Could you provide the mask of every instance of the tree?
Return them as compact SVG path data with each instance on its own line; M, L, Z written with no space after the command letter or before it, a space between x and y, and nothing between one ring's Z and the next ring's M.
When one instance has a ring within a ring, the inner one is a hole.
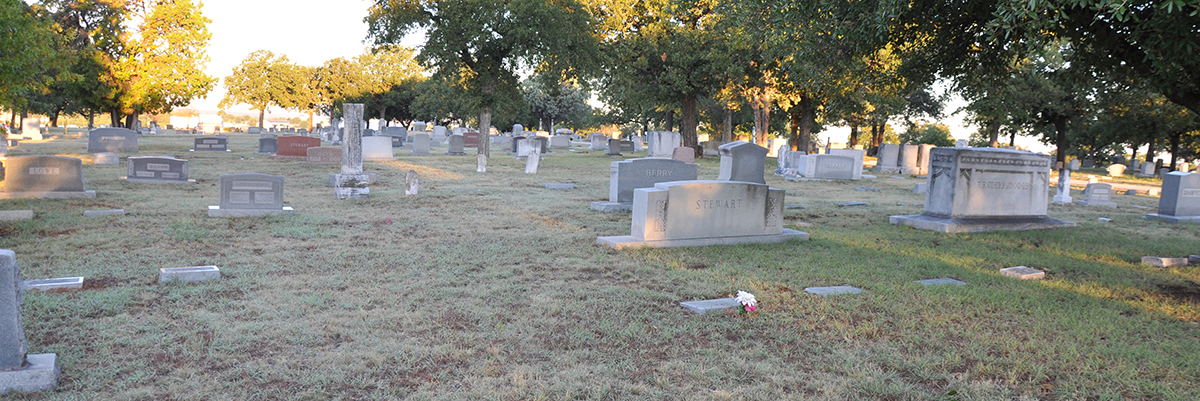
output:
M193 99L210 92L214 79L203 73L208 58L205 52L211 35L206 28L210 22L190 0L129 0L122 3L123 26L130 30L122 32L120 44L113 44L105 64L109 70L110 83L119 88L116 93L116 107L110 111L114 125L118 125L121 116L126 116L126 126L132 127L139 113L155 114L169 112L173 107L186 106Z
M411 89L412 85L404 85L409 82L423 79L423 71L413 57L413 49L397 46L383 46L374 49L357 57L356 61L363 70L365 81L360 83L360 101L364 104L366 117L375 113L379 116L381 128L386 126L388 109L397 107L392 101L411 101L411 93L403 93L406 88Z
M46 88L48 82L52 79L47 62L54 60L56 38L51 29L51 24L45 19L38 16L31 7L19 0L0 0L0 105L13 109L24 109L27 104L25 98L28 94L40 92Z
M504 1L470 0L375 0L365 20L369 23L368 40L377 45L397 44L412 29L426 29L426 42L417 58L421 63L436 69L435 76L464 89L472 104L479 112L479 132L486 134L490 128L492 110L500 103L520 99L516 69L522 66L529 66L536 72L554 75L566 80L585 74L597 66L596 39L593 35L595 22L589 9L575 0L510 0ZM490 141L481 140L479 150L482 163L486 163Z
M941 147L951 147L955 145L955 140L951 137L949 127L943 124L934 124L918 123L911 127L900 137L900 141L904 143L915 144L930 144Z
M289 109L293 108L298 109L308 106L309 89L306 83L307 79L306 70L291 63L284 54L277 56L268 50L259 50L248 55L223 81L228 91L219 104L220 109L226 109L234 104L246 104L259 111L258 127L262 129L266 111L273 106Z
M544 75L536 75L522 82L522 88L523 96L531 117L537 120L539 128L553 132L556 123L570 121L578 123L587 116L590 109L586 102L589 94L572 83L558 83L555 78Z

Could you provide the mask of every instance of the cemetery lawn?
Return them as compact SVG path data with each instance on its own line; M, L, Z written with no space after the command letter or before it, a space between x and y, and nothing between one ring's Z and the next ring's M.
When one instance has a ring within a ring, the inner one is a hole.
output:
M523 174L524 165L494 146L487 173L475 173L474 149L468 155L415 157L398 148L399 161L366 162L365 171L379 173L370 200L336 200L326 178L338 167L256 156L257 135L230 134L231 153L191 153L191 136L142 136L139 155L168 155L188 159L195 185L134 184L118 181L127 164L92 166L85 138L23 143L9 154L54 154L84 158L86 184L98 197L78 200L2 200L3 209L33 209L34 220L0 223L0 248L15 250L24 279L86 276L85 290L67 293L26 293L23 319L30 353L56 353L64 375L55 391L36 395L8 395L8 399L109 399L152 400L225 399L686 399L690 400L875 399L993 400L998 399L1200 399L1200 267L1156 268L1139 264L1141 257L1200 255L1200 226L1143 220L1159 199L1114 194L1118 209L1050 205L1049 216L1080 223L1075 229L947 235L887 224L889 215L921 213L924 196L910 191L922 179L880 177L854 182L787 182L768 173L768 183L788 191L784 220L813 239L782 244L615 251L595 245L596 237L630 234L630 214L590 211L588 203L607 199L610 158L601 151L554 152L542 158L537 175ZM285 175L285 200L297 213L284 217L221 219L206 217L206 206L216 204L220 173L255 172ZM757 295L760 313L692 315L678 302L734 296L739 289ZM225 278L198 284L157 285L158 268L219 265ZM1022 281L999 276L998 269L1020 265L1044 270L1046 280ZM805 287L853 285L866 293L821 297L804 294ZM420 195L404 196L404 174L411 169L420 173ZM912 281L944 277L965 281L967 286L922 287ZM701 180L717 177L718 159L699 159ZM129 215L83 218L83 210L125 209ZM576 184L575 190L546 190L547 182ZM848 200L868 203L863 207L837 207Z

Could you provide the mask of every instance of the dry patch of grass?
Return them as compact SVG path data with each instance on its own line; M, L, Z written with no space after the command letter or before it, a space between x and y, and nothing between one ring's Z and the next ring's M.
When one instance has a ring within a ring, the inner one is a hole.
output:
M5 209L34 209L34 221L0 223L0 247L16 251L25 279L85 275L88 287L76 293L26 295L25 327L32 352L57 352L65 376L55 392L14 399L704 399L1197 399L1200 393L1194 356L1200 353L1199 268L1156 269L1137 264L1143 255L1176 256L1197 253L1197 227L1141 220L1144 211L1126 205L1156 206L1157 198L1116 196L1117 209L1051 206L1051 216L1081 223L1079 228L1030 232L945 235L888 225L888 215L920 213L923 195L910 192L917 179L881 177L857 182L787 182L769 175L768 183L788 191L785 221L810 223L811 241L781 244L614 251L594 245L595 237L629 233L629 215L593 212L587 203L607 198L608 158L600 152L554 152L543 159L537 175L523 174L524 164L495 149L486 174L475 173L475 157L410 157L398 150L399 160L365 164L380 177L370 200L338 201L326 181L338 167L256 156L257 136L230 134L231 153L191 153L189 136L142 137L140 155L164 154L189 159L194 186L164 186L119 182L125 165L85 165L86 186L99 192L96 200L0 201ZM257 172L285 175L285 201L297 211L295 216L248 219L209 219L204 208L216 202L219 173ZM762 313L691 316L677 302L730 296L738 290L753 291L761 301ZM223 280L189 285L157 285L157 268L212 264L222 267ZM86 139L58 139L16 147L10 154L82 154ZM1025 264L1048 272L1047 281L1020 282L998 276L998 268ZM868 293L821 298L803 294L805 286L855 285ZM970 283L964 287L921 287L912 280L949 276ZM410 169L421 175L421 195L403 195L403 176ZM127 217L82 218L83 209L124 208ZM717 177L717 159L699 160L701 179ZM571 182L576 190L542 189L544 182ZM844 201L866 201L866 207L838 207ZM855 191L856 186L876 187L880 192Z

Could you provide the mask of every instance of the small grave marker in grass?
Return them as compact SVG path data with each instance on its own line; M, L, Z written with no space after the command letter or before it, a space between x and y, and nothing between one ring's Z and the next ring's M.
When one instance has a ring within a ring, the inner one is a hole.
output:
M865 291L864 290L851 286L830 286L828 287L809 287L804 290L807 293L821 296L825 296L843 294L857 294Z
M108 210L87 210L82 214L86 217L105 216L115 215L124 216L126 211L123 209L110 209Z
M865 191L876 192L880 192L880 190L876 188L872 187L867 187L859 186L854 188L857 191Z
M844 206L842 207L849 206L866 206L867 204L863 202L853 201L849 202L841 202L836 204L839 206Z
M741 308L741 305L736 298L723 298L721 299L703 300L699 301L681 302L680 305L698 314L704 314L708 312Z
M919 280L914 282L927 286L950 285L966 285L965 282L950 278L937 278L933 279Z
M84 281L84 277L68 277L64 278L57 278L29 280L25 281L26 287L32 290L39 290L45 292L64 292L81 289Z
M220 270L217 266L196 266L192 267L170 268L160 268L159 283L166 283L174 281L183 282L195 282L219 279L221 277Z
M1042 271L1024 266L1015 266L1017 267L1012 267L1000 269L1002 275L1019 279L1025 280L1040 279L1045 277L1045 273Z
M33 218L33 210L5 210L0 212L0 221L8 221L25 220L29 220Z
M545 189L560 190L568 190L575 189L575 185L570 183L544 183L543 185Z
M1158 267L1167 267L1184 266L1188 265L1188 258L1168 258L1152 256L1143 256L1141 260L1142 264Z

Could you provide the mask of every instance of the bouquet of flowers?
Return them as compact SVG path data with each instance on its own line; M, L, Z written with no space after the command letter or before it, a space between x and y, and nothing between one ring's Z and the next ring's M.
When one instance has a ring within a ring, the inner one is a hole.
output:
M757 301L754 295L750 293L743 291L738 291L736 299L742 306L744 312L757 312Z

